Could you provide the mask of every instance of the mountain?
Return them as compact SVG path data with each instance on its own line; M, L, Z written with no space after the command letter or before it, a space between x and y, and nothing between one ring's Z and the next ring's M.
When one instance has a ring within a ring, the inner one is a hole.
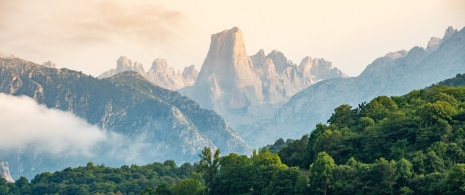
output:
M1 161L0 162L0 179L2 178L6 180L8 182L9 182L13 183L14 181L15 180L11 177L10 173L9 166L8 162L4 162L3 160Z
M285 102L296 93L319 81L326 79L340 77L346 77L346 75L336 68L332 66L332 63L318 58L313 59L308 56L304 58L298 66L284 56L280 51L274 50L265 56L264 50L261 50L254 55L250 57L252 61L255 70L259 75L262 82L263 94L267 103L274 103Z
M392 96L404 94L414 89L419 89L448 78L465 71L465 29L458 31L449 26L443 38L433 38L428 42L428 48L414 47L408 51L391 52L373 61L358 77L348 78L334 78L321 81L296 94L267 121L249 127L248 134L243 134L252 146L264 145L270 143L279 138L296 138L311 131L317 123L325 123L337 105L346 104L356 106L360 103L382 95Z
M101 74L98 78L107 78L126 71L133 71L138 73L153 83L161 87L172 90L176 90L182 88L186 86L192 86L197 78L198 72L193 65L184 68L183 72L181 74L180 70L175 71L173 67L169 67L165 59L157 59L152 63L152 67L146 72L143 66L143 64L136 62L133 64L131 60L124 56L121 56L117 61L117 65L116 69L112 69Z
M245 154L250 152L248 145L228 126L221 116L210 110L203 109L195 102L177 92L168 90L155 85L136 72L124 72L105 79L99 79L74 71L66 69L56 69L38 65L18 58L0 58L0 92L17 96L23 95L31 97L39 103L51 108L68 111L92 124L97 126L108 134L113 132L124 136L129 143L128 147L137 143L146 144L151 144L158 147L148 151L144 151L142 162L148 163L154 161L158 158L185 161L197 160L197 154L206 146L214 148L220 148L224 153L235 152ZM21 158L17 157L5 159L12 163L19 164L16 160L26 159L39 162L36 158L34 152L30 152L26 149L19 154ZM22 167L26 172L29 167ZM120 62L127 62L123 58ZM40 161L46 163L50 162Z
M179 92L197 101L203 108L212 109L222 115L228 123L240 132L240 126L250 124L268 118L273 113L294 94L311 85L321 80L337 77L346 77L341 71L333 67L331 63L322 59L313 59L309 57L304 58L299 66L293 63L285 57L283 53L275 50L267 55L261 50L253 56L249 56L245 48L245 43L242 33L239 28L235 27L234 28L220 32L211 36L211 41L209 50L200 71L198 78L193 86L180 89Z

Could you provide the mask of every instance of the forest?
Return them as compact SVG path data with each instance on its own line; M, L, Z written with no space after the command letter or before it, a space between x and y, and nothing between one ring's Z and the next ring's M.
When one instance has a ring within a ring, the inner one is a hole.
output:
M250 156L233 154L221 156L220 149L205 148L199 156L199 161L193 164L187 163L178 167L174 161L168 160L163 163L155 163L143 166L132 165L112 168L90 162L85 167L69 168L52 173L45 172L37 175L29 182L27 178L21 177L14 183L8 183L4 180L0 181L0 194L196 194L428 194L465 194L465 86L465 75L458 74L455 78L444 81L427 88L413 91L405 95L392 97L380 96L368 102L364 102L355 107L348 105L339 105L325 124L319 124L297 140L278 140L273 144L254 151Z

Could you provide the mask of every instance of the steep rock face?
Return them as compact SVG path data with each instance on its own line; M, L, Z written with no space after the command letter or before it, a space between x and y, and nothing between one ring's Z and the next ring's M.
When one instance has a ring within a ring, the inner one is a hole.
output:
M211 35L211 42L209 50L198 77L194 86L181 89L180 92L196 100L202 107L214 110L224 116L228 123L240 131L240 126L250 124L268 118L285 102L293 95L301 90L322 79L345 76L341 71L331 66L331 63L320 59L312 59L308 58L299 66L295 65L292 61L288 60L281 52L274 50L266 56L263 49L253 56L248 56L241 31L236 27Z
M198 72L193 65L184 69L184 71L181 75L180 70L175 71L173 67L169 67L167 62L163 59L157 59L152 63L152 67L146 72L143 66L143 64L136 62L132 64L131 60L124 56L121 56L117 61L117 65L116 69L109 70L101 74L98 78L107 78L126 71L133 71L138 73L147 79L151 82L161 87L172 90L176 90L182 88L186 86L192 86L197 78Z
M51 69L20 59L8 59L0 58L0 92L15 95L24 95L34 98L38 103L43 104L50 108L58 109L70 112L107 132L116 132L123 135L134 142L142 141L161 145L164 151L147 151L144 163L149 163L160 158L158 152L165 154L160 160L173 159L177 161L188 161L197 160L197 154L206 146L214 148L220 148L225 154L232 152L247 154L250 150L248 146L226 123L221 116L210 110L203 109L195 102L177 92L171 91L157 86L148 81L142 76L134 72L124 72L106 79L97 79L78 72L65 69ZM26 166L42 157L30 157L36 154L29 149L18 155L22 158L11 156L4 157L0 153L0 158ZM22 169L18 167L17 174L31 174L31 169L27 167ZM64 166L73 161L62 158L60 166ZM34 171L39 172L39 167L45 168L45 164L36 163ZM122 65L130 64L126 61L122 60ZM113 163L119 163L111 161L104 164ZM37 161L45 163L48 161Z
M196 82L194 86L195 89L193 97L205 96L202 98L197 98L205 108L212 108L216 110L226 109L240 109L248 107L250 105L263 103L262 87L258 75L253 71L252 66L244 46L244 42L241 31L236 27L235 28L218 33L211 36L211 42L209 51L200 71ZM218 108L223 105L225 108Z
M0 162L0 178L4 178L8 182L14 183L14 179L11 177L10 173L9 166L8 162L4 162L3 160L1 161Z
M440 81L454 76L465 71L465 28L458 32L449 27L441 40L433 39L428 44L430 48L415 47L408 51L391 52L382 57L375 60L357 77L351 78L337 78L321 81L296 94L270 119L249 129L254 129L246 138L252 146L256 146L274 142L277 138L296 138L312 131L317 123L325 123L335 108L342 104L348 104L352 106L356 106L364 101L368 101L380 95L402 95L414 89L419 89Z

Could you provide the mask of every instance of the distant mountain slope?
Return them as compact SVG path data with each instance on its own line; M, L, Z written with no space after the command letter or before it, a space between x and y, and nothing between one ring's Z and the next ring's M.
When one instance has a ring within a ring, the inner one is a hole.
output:
M15 95L25 95L33 98L38 102L49 107L71 112L78 116L108 132L116 132L126 136L132 140L143 141L150 143L156 143L164 146L165 150L159 152L165 154L162 159L172 159L180 161L197 160L196 154L205 146L219 148L226 153L233 152L246 153L250 150L248 146L225 122L222 118L213 111L203 109L195 102L177 92L161 88L151 83L135 72L125 72L106 79L99 79L74 71L66 69L55 69L42 66L17 58L12 59L0 58L0 92ZM156 160L151 154L158 151L148 151L146 157L147 162L152 162ZM4 159L13 164L18 163L8 159Z
M381 95L388 95L388 96L405 94L414 89L420 89L445 79L450 78L459 73L465 72L465 28L459 31L449 27L442 39L436 38L431 39L426 49L415 47L408 51L392 52L383 57L377 59L364 70L357 78L337 78L321 81L294 95L271 119L266 122L249 127L249 133L246 139L254 146L270 143L279 138L296 138L310 131L318 123L325 123L336 106L343 104L355 105Z

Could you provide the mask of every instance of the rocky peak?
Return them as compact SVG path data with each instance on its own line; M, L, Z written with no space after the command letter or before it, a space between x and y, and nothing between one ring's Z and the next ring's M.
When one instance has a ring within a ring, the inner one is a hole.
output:
M13 183L14 181L10 174L9 165L8 163L4 161L0 161L0 177L6 179L7 182L9 182Z
M168 66L168 64L166 60L165 59L157 58L157 59L153 61L151 69L148 71L152 72L163 73L168 73L173 75L177 75L176 74L173 68Z
M188 67L185 67L182 73L182 77L185 79L186 83L186 85L193 85L195 82L199 73L197 69L196 69L194 65L192 65Z
M444 41L448 39L454 35L454 34L458 32L456 28L455 30L452 26L450 26L446 29L443 39Z
M51 68L56 68L55 62L54 64L52 61L48 61L46 62L45 62L41 65L44 66Z
M442 41L443 40L437 37L431 37L430 41L428 42L427 49L429 49L434 48L434 47L439 45Z
M267 55L267 58L270 58L273 62L275 64L276 70L279 73L283 72L286 67L288 67L290 63L289 62L287 58L285 57L283 53L277 50L273 50L272 52Z
M400 57L404 57L409 53L405 50L399 50L401 51L391 52L388 53L384 56L392 59L402 58Z
M132 68L133 64L132 66L132 61L125 56L121 56L117 61L117 66L116 70L119 72L129 71L133 71Z
M135 62L133 68L134 71L139 73L143 75L144 73L145 75L145 70L143 64L139 63L140 62Z
M245 48L245 45L241 31L236 26L234 28L220 32L211 36L211 42L209 51L200 71L198 78L195 84L198 87L213 87L217 89L205 89L208 90L223 91L221 92L235 94L225 99L227 107L241 108L254 103L260 102L263 100L261 84L260 80L257 74L253 69Z
M308 57L303 58L298 68L300 72L301 70L303 77L310 77L312 76L312 72L313 62L311 57L307 56Z

